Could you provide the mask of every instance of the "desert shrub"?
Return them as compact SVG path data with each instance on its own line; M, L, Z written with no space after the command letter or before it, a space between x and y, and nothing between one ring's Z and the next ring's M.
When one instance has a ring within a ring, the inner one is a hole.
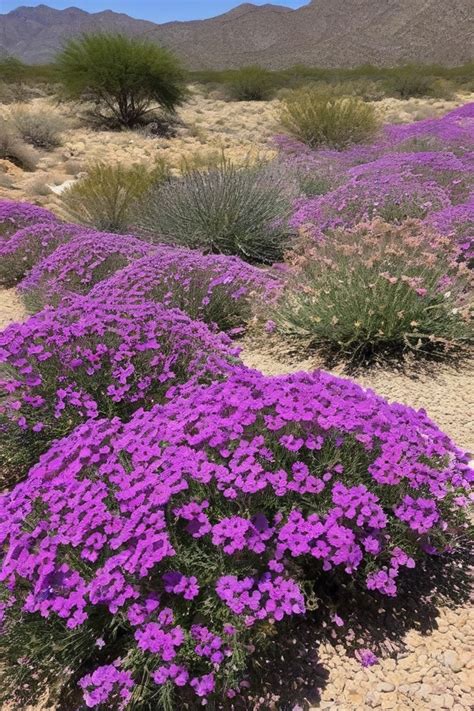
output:
M0 363L5 376L3 383L6 395L0 409L0 448L2 460L0 470L10 478L19 478L52 440L69 432L79 422L105 415L127 419L138 407L149 407L165 398L175 385L197 379L218 378L234 358L235 352L224 335L213 335L205 324L194 322L177 309L167 309L158 304L145 302L135 305L120 302L102 303L79 296L72 304L40 312L22 324L12 324L0 336Z
M9 239L11 235L24 227L33 225L34 223L55 222L58 220L52 213L45 209L32 204L6 200L0 200L0 239L5 240Z
M467 301L470 280L468 268L457 263L458 250L452 240L442 237L422 223L411 220L397 227L381 222L358 226L351 230L338 229L319 242L304 242L300 253L295 257L290 277L280 299L271 310L271 317L281 332L304 339L310 345L318 347L329 356L349 361L353 364L409 352L421 355L432 353L448 353L472 341L473 333L469 320L469 305Z
M47 257L38 263L21 283L19 289L29 310L36 311L47 305L57 306L66 297L77 294L86 295L94 285L135 260L143 257L152 251L148 244L130 235L118 235L85 230L79 233L68 242L61 245Z
M347 96L357 97L365 101L379 101L386 97L386 91L382 82L361 78L360 79L346 80L329 85L325 88L331 91L331 93L342 97Z
M27 146L15 131L10 122L0 118L0 160L7 160L26 171L33 171L38 161L38 157L34 150Z
M317 599L322 605L324 587L366 589L375 597L397 595L397 584L426 558L453 549L465 525L467 497L473 479L467 457L423 412L388 402L355 384L320 371L270 378L242 368L224 381L192 388L164 406L137 412L125 426L116 419L91 420L51 447L21 485L2 497L2 578L4 587L2 645L2 701L35 704L48 689L50 702L71 708L79 706L78 685L88 707L142 711L196 708L204 700L217 707L220 695L235 696L251 655L271 642L274 625L296 622ZM27 648L29 654L23 665L13 663Z
M41 260L50 254L60 245L68 241L74 236L80 233L82 228L75 225L70 225L53 221L34 223L17 231L7 240L0 241L0 286L8 288L13 286L24 277L27 272Z
M273 96L275 88L275 81L272 72L258 66L248 66L237 70L229 71L226 83L227 91L230 98L239 101L260 101L269 100Z
M219 167L203 170L195 170L173 181L153 189L147 194L137 210L136 223L142 234L179 245L198 248L206 252L234 254L248 261L270 263L280 259L288 243L289 235L287 223L291 202L284 179L259 166L237 167L228 162L223 162Z
M155 110L157 106L171 112L181 103L185 95L184 74L176 57L169 51L146 39L129 37L119 34L90 34L69 42L56 59L57 73L67 96L77 99L89 98L95 105L94 114L96 118L129 128L140 125L149 113Z
M402 99L408 99L414 97L423 97L433 95L435 88L435 82L434 77L421 73L417 67L401 67L393 71L386 82L386 91Z
M136 261L95 286L89 296L105 302L118 301L131 301L138 304L144 300L156 301L170 308L178 308L196 320L202 320L224 332L243 327L250 320L252 313L252 302L258 297L267 300L273 299L280 285L280 279L269 271L250 265L236 257L224 255L204 255L197 251L160 245L152 255Z
M18 133L25 142L37 148L51 150L61 145L61 134L66 130L66 122L60 115L49 110L32 110L23 108L19 108L12 112L11 117L12 123Z
M156 164L156 168L149 170L143 165L139 164L128 166L122 164L110 165L99 163L88 169L87 175L76 182L61 194L61 204L64 215L69 219L101 230L113 232L123 232L129 228L132 217L132 211L136 202L155 181L160 182L167 177L165 164L161 162Z
M329 92L325 93L319 90L308 87L289 93L283 101L280 119L283 126L291 135L313 148L324 146L342 149L354 143L363 143L373 138L378 128L378 122L375 111L372 106L355 97L341 97Z

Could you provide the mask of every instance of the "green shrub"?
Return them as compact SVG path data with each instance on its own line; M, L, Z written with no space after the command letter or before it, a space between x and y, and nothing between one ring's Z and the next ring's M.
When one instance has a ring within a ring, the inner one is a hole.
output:
M376 132L378 127L378 121L373 107L358 98L352 97L341 97L329 92L322 92L317 89L305 88L289 93L284 100L281 115L281 123L289 134L313 148L324 146L342 149L353 143L360 143L370 140Z
M56 62L58 76L68 97L75 99L87 98L94 102L95 108L92 114L94 118L129 128L141 124L149 113L157 106L171 112L181 103L185 95L184 73L177 58L169 51L146 39L132 38L117 34L94 34L70 41L59 55Z
M7 160L11 162L26 171L33 171L37 165L38 158L35 152L21 140L12 127L10 123L5 120L0 119L0 159Z
M41 149L50 150L61 145L61 133L66 130L66 121L59 115L54 113L50 110L29 110L22 108L13 111L11 117L13 125L18 133L25 142Z
M125 232L130 225L132 210L137 200L148 190L152 183L164 181L168 175L166 164L161 160L151 171L143 165L133 165L129 167L121 164L109 165L98 163L90 168L86 177L79 180L61 194L62 206L64 216L69 220L85 224L103 231L114 232Z
M452 241L439 236L420 222L412 220L397 226L378 221L349 230L335 230L322 242L304 242L301 252L294 257L287 285L270 316L282 333L301 338L309 345L317 347L330 357L349 361L353 364L410 351L419 355L435 352L449 352L473 339L472 329L469 325L465 296L468 291L469 273L466 267L457 263Z
M272 72L258 66L249 66L230 72L226 80L227 90L230 98L239 101L263 101L272 98L275 87L275 81Z
M435 82L434 77L422 73L415 67L404 67L393 71L386 82L386 87L388 92L402 99L408 99L414 97L424 97L433 95L435 88Z
M281 258L289 237L287 222L291 207L291 200L283 177L260 165L239 167L225 161L213 168L191 171L172 181L152 189L141 203L137 212L136 224L139 230L157 240L199 249L207 253L219 253L236 255L250 262L271 263Z

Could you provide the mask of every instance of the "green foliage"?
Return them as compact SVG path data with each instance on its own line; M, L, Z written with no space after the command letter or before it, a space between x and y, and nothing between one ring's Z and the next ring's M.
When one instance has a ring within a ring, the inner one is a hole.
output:
M86 177L82 178L61 194L63 212L67 219L108 232L125 232L131 224L132 212L135 203L150 187L155 182L161 183L168 178L168 169L165 161L159 161L151 170L140 164L129 167L121 164L109 165L98 163L90 168Z
M36 154L30 147L26 145L16 133L8 121L0 119L0 159L7 160L11 162L26 171L33 171L36 166L38 158Z
M466 267L456 262L452 242L433 233L420 222L410 220L397 227L378 221L349 230L335 230L321 243L303 241L301 252L294 257L288 282L280 300L272 310L272 317L281 333L303 339L309 345L321 349L327 356L357 364L381 357L396 356L408 351L420 355L449 352L473 340L465 294L469 291L469 273Z
M61 145L61 135L66 128L66 122L61 116L49 110L31 110L20 108L12 112L11 117L12 123L18 133L25 142L41 149L50 150Z
M0 58L0 81L8 83L11 82L15 83L22 81L26 73L26 66L23 62L16 58L11 56Z
M434 94L434 77L420 73L416 67L407 66L393 71L391 76L387 79L387 87L388 91L402 99L408 99L414 97L425 97Z
M354 97L341 97L331 92L323 92L315 88L307 87L288 94L284 100L280 118L283 126L289 134L313 148L324 146L340 149L344 149L351 144L364 142L370 140L376 132L379 124L373 107L359 99Z
M228 94L232 99L240 101L263 101L272 98L275 87L275 82L273 73L259 66L248 66L237 70L229 72L228 76L226 80Z
M137 210L136 224L143 233L161 241L165 240L173 244L200 249L207 253L220 253L238 256L249 262L273 263L281 258L289 239L287 221L291 207L291 200L282 175L272 174L270 170L259 165L238 167L224 160L220 166L189 171L179 178L151 189Z
M132 38L117 34L94 34L70 41L59 55L56 62L57 74L67 96L74 99L90 99L96 106L92 114L96 119L130 128L143 123L145 116L158 106L172 113L185 97L184 73L177 58L169 51L145 39Z

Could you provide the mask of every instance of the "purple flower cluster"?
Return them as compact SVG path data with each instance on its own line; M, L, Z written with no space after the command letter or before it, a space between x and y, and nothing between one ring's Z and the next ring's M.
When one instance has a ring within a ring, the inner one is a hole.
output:
M0 544L4 550L0 581L27 616L39 612L43 618L60 617L71 630L87 626L98 608L105 627L120 618L128 650L124 664L140 653L150 684L188 688L200 698L212 693L234 664L234 647L245 643L254 627L305 613L301 566L306 560L316 576L349 575L361 584L387 595L396 595L396 580L401 567L414 567L419 556L444 549L450 542L450 506L468 493L474 480L467 456L420 411L393 404L351 382L320 371L270 378L239 366L223 380L204 385L192 384L163 405L137 410L128 423L113 419L89 419L64 439L54 443L30 471L27 479L0 497ZM94 671L81 681L88 705L127 699L136 677L109 665ZM9 606L3 612L8 625Z
M135 260L150 254L153 250L148 244L132 236L81 230L78 235L66 243L61 245L47 257L37 263L20 285L20 292L28 298L28 303L37 310L46 305L58 305L65 297L77 294L86 295L95 284Z
M123 300L139 303L145 299L155 300L170 308L178 307L192 318L205 321L210 324L217 324L220 330L228 330L245 324L251 316L251 300L258 295L268 301L277 291L281 281L274 272L251 265L236 257L221 255L204 255L197 251L160 245L155 249L155 253L137 261L96 285L90 293L91 297L102 301Z
M71 304L41 311L23 324L13 324L0 334L0 363L8 368L7 376L1 384L6 396L0 406L0 418L11 427L25 431L30 429L47 441L69 430L82 420L113 413L126 418L137 408L151 406L173 392L173 386L199 379L219 378L231 365L238 353L224 334L212 334L204 323L195 322L177 309L167 309L153 302L122 306L118 302L102 303L83 297L77 297Z
M22 228L22 227L29 226L35 223L56 222L57 218L52 213L45 209L31 204L12 201L2 200L0 203L0 240L8 239L8 237Z
M64 243L69 241L74 236L83 233L83 228L77 225L66 224L50 220L46 222L32 222L15 232L7 239L0 242L0 286L9 287L15 285L34 266Z

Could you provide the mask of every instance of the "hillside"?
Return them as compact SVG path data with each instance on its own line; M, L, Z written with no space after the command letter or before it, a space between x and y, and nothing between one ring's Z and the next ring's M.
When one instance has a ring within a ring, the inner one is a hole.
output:
M55 10L43 5L34 8L22 7L0 16L0 51L6 51L32 63L49 62L67 37L100 29L147 36L177 51L190 68L227 68L255 62L275 69L301 63L326 67L351 66L367 63L386 65L409 62L459 64L471 60L474 54L474 7L471 0L377 0L313 0L308 5L296 10L268 4L261 6L243 4L226 13L211 19L183 22L173 22L159 25L110 11L91 14L76 8Z

